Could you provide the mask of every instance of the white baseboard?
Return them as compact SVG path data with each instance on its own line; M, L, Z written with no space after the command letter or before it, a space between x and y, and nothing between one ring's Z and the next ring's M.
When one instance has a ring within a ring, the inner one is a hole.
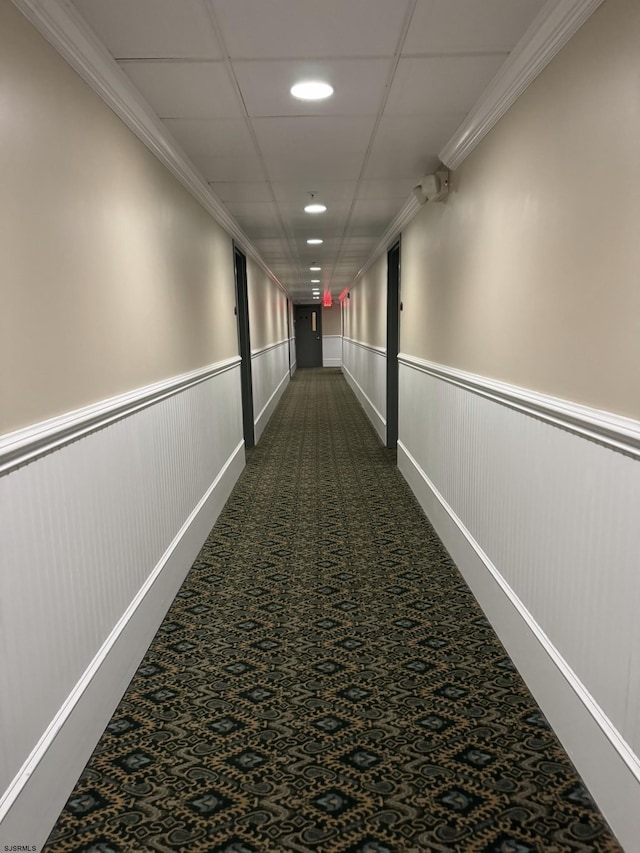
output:
M346 379L377 433L383 443L386 443L386 419L376 408L347 367L343 364L342 369Z
M255 442L258 442L266 426L290 380L290 376L289 371L287 371L254 422L255 438Z
M0 843L9 849L11 845L32 845L36 851L43 846L77 780L110 719L201 547L215 522L244 466L244 443L240 442L212 484L180 530L146 582L68 697L62 707L3 797L6 812L0 823Z
M613 831L627 853L640 852L640 782L636 757L513 591L404 445L398 441L398 466L432 524L566 750Z

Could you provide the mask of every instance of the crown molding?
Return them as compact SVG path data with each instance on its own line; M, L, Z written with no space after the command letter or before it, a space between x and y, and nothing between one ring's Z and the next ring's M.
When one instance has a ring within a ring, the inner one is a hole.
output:
M394 244L406 226L423 207L416 199L412 192L409 197L397 215L387 228L376 247L363 265L357 273L352 282L344 291L349 292L377 259Z
M500 119L515 101L580 27L601 4L604 0L548 0L545 5L522 37L465 120L439 154L440 160L450 169L456 169Z
M272 281L284 292L289 293L272 272L244 232L215 195L206 181L195 169L187 157L159 120L152 109L137 91L111 55L88 26L69 0L11 0L45 38L205 209L231 236L248 257L260 266Z

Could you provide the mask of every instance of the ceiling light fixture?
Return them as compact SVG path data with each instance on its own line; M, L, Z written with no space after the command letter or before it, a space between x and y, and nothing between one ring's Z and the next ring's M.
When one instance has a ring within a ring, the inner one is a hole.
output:
M327 209L325 205L317 203L313 203L305 206L304 209L305 212L311 214L317 214L321 213L326 212Z
M290 88L291 93L296 99L313 101L326 99L332 95L334 91L333 87L327 83L320 81L301 81Z
M314 279L310 281L313 284L320 283L320 280L318 279Z
M311 271L321 271L322 268L321 267L317 265L314 265L308 268Z
M323 240L319 238L310 238L305 242L310 245L319 245L323 243Z

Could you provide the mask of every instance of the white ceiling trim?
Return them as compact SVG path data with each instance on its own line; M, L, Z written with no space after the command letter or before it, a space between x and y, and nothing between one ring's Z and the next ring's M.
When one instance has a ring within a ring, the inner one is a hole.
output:
M149 106L135 91L125 74L70 3L63 0L11 0L14 4L92 88L228 233L246 254L260 266L274 283L286 293L286 289L269 268L238 223L234 220L213 193L209 186L193 168L174 140L170 137Z
M458 167L527 87L604 0L549 0L527 30L476 105L439 155L441 162L452 170ZM389 248L421 208L412 193L404 206L385 232L375 249L359 271L348 289L352 288L380 256Z
M564 45L599 6L604 0L548 0L516 46L465 120L439 154L441 161L450 169L456 169L505 113L526 88L540 73Z
M387 228L378 244L365 263L357 273L352 283L348 285L347 290L351 290L377 259L393 245L399 237L406 226L423 207L417 200L412 192L400 211Z

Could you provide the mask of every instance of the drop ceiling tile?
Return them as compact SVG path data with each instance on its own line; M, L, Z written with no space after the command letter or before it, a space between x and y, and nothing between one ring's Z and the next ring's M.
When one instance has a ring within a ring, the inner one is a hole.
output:
M336 220L345 218L349 212L351 203L350 199L328 201L319 195L313 200L327 202L327 212L320 214L309 214L304 212L304 206L312 201L309 194L304 192L296 201L278 202L279 209L285 218L300 227L306 229L320 227L324 228L333 227Z
M251 156L256 154L252 138L244 119L164 119L163 123L169 132L190 156L206 155L217 156Z
M267 238L275 236L279 233L279 228L275 225L266 225L256 224L251 220L246 220L242 218L237 218L237 222L252 242L256 239L263 238L261 237Z
M403 55L487 50L510 51L543 6L545 0L445 0L419 0L403 47Z
M160 118L243 118L242 109L223 63L219 62L141 61L125 61L118 63Z
M377 115L381 103L391 66L390 59L342 59L319 61L237 61L232 64L249 115L253 117L280 116L356 116ZM325 101L305 102L293 98L290 93L290 87L300 79L321 78L333 85L335 90L334 95Z
M261 149L266 155L275 153L285 156L295 156L302 150L307 156L325 155L328 149L334 151L338 157L341 152L349 152L366 150L375 120L375 116L330 116L326 117L314 116L298 116L274 118L254 118L252 124Z
M397 152L398 156L412 153L418 148L428 152L440 150L459 126L465 117L466 111L441 113L431 110L428 114L410 116L385 114L380 121L376 135L373 150L378 151Z
M347 236L344 242L344 252L351 250L358 252L371 248L374 248L377 242L376 237L369 235L365 236Z
M208 182L259 182L264 179L261 161L256 157L224 157L196 156L192 158L194 164Z
M316 260L322 265L324 259L329 258L338 250L342 241L342 237L326 237L325 235L323 244L316 246L310 246L306 244L306 237L297 241L296 248L305 263ZM308 236L314 236L310 232Z
M431 113L467 113L482 93L505 60L506 55L489 55L485 56L472 56L413 58L400 59L385 110L385 115L423 115Z
M249 201L262 202L271 200L271 194L268 182L211 182L210 185L213 191L220 200L224 202L240 202Z
M269 225L278 226L279 222L274 202L228 202L226 205L227 210L237 219L253 225Z
M312 190L318 194L318 198L328 203L334 200L350 200L356 192L357 181L347 181L324 180L316 182L311 188L306 181L285 183L276 181L272 185L275 196L278 201L298 201L306 197L307 193Z
M169 58L214 59L222 57L210 18L200 0L107 0L74 0L74 5L112 55L116 58Z
M378 177L414 178L412 187L427 170L438 165L438 153L449 139L464 117L463 113L432 113L421 116L393 116L386 115L382 118L368 162L366 172L367 176Z
M374 200L368 199L355 202L351 223L351 230L360 229L370 232L380 232L386 229L404 204L404 200L396 199L382 199Z
M403 179L410 180L413 187L423 175L435 171L440 163L437 153L433 152L429 153L418 149L413 154L403 157L395 156L393 151L372 152L367 164L365 175L367 179L379 179L398 180Z
M271 180L279 182L306 182L309 188L315 187L319 182L333 179L356 180L359 176L362 166L364 152L347 153L337 157L334 152L325 153L321 156L310 156L301 151L295 156L288 157L278 155L264 157L268 174Z
M323 217L323 223L315 226L307 221L311 218L303 213L299 215L287 216L285 218L293 235L297 238L306 237L310 231L319 232L326 236L340 236L343 234L348 212L340 213L337 212L329 218Z
M408 178L386 179L370 179L361 181L358 187L357 196L360 199L376 199L393 198L406 199L417 182L409 176Z
M231 57L279 58L308 56L317 57L352 56L393 56L408 5L407 0L351 0L320 0L213 0L213 7L223 35L227 51Z
M264 256L284 257L289 258L289 247L282 237L258 237L252 241L257 250Z

